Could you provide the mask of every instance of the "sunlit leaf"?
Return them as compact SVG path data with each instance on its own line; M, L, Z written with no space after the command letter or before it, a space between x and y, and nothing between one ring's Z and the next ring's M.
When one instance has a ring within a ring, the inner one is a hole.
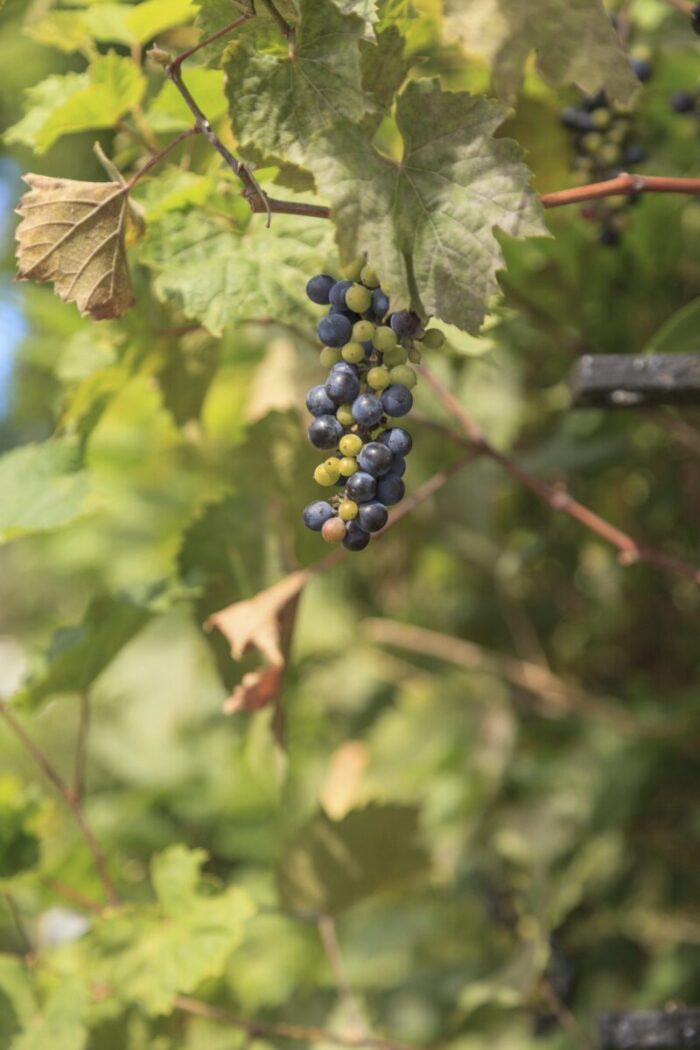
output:
M6 541L28 533L44 531L64 525L76 518L84 508L89 489L87 476L78 466L76 448L71 442L56 440L42 444L30 444L15 449L0 457L0 541Z

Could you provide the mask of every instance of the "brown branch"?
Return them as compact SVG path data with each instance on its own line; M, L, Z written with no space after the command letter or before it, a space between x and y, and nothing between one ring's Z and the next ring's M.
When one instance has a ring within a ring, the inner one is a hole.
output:
M79 713L75 761L73 794L78 804L82 803L85 791L86 779L87 755L88 738L90 729L91 711L89 694L85 691L80 695L79 706Z
M351 988L346 974L334 919L329 915L322 915L318 921L319 934L335 983L339 999L358 1034L364 1038L368 1035L365 1023L357 1002Z
M700 570L674 557L638 541L571 497L564 488L545 484L491 444L475 421L455 397L424 364L420 369L426 381L433 389L442 405L461 427L473 450L492 459L544 503L553 509L570 517L617 549L620 564L627 566L640 561L700 585Z
M341 1047L354 1048L369 1048L369 1050L416 1050L408 1044L378 1037L356 1037L339 1035L323 1028L302 1026L293 1024L257 1022L244 1019L232 1014L226 1010L187 996L178 996L175 1000L175 1007L184 1012L245 1031L249 1036L274 1038L307 1043L329 1042Z
M46 778L52 783L68 807L91 855L95 869L102 884L110 904L115 905L119 904L119 897L109 872L104 854L98 844L81 808L80 802L41 749L27 733L21 724L10 711L6 702L0 700L0 715Z
M636 196L643 193L668 193L700 195L700 178L679 178L623 173L613 179L549 193L541 196L540 200L544 208L549 209L611 196Z

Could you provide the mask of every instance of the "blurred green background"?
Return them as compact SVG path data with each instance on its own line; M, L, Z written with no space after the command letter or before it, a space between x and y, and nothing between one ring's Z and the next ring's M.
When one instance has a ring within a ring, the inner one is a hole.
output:
M700 595L695 585L645 566L621 567L612 548L533 498L489 460L472 464L371 548L311 582L301 601L281 701L287 724L287 754L281 755L270 732L270 711L224 716L223 700L256 659L234 664L222 639L201 630L206 616L324 555L317 537L303 532L299 511L314 495L302 397L321 374L311 343L315 308L302 304L305 277L334 262L331 236L321 221L277 220L299 258L279 279L297 305L295 314L226 327L220 339L188 321L175 294L153 287L162 229L224 212L234 215L242 250L256 252L265 230L238 210L234 188L202 143L192 146L183 207L162 200L181 185L174 166L137 193L153 226L133 252L137 307L120 322L88 322L44 287L14 284L12 230L23 170L100 181L93 140L128 167L140 150L133 122L121 129L65 136L39 157L20 144L3 146L0 173L3 266L0 278L0 451L21 458L0 459L0 506L24 478L22 514L41 523L16 539L0 514L0 694L9 697L29 675L27 727L69 778L82 697L92 709L86 810L125 897L147 900L149 860L174 842L205 850L210 884L245 886L263 910L208 992L246 1017L320 1025L345 1024L315 922L280 906L275 881L290 862L289 841L323 807L335 818L371 803L386 815L382 833L366 849L401 850L400 818L418 822L423 861L403 880L338 911L337 929L350 985L366 1023L399 1039L466 1050L577 1046L570 1014L586 1029L600 1010L700 1003L700 818L698 810ZM504 293L479 340L455 332L427 362L499 446L544 480L566 481L575 497L627 532L697 565L700 560L700 412L570 410L566 375L580 353L641 352L657 337L664 352L699 350L700 206L682 197L658 195L630 209L621 245L604 249L574 208L548 216L554 239L505 243ZM0 951L25 952L16 922L36 954L82 931L80 897L100 898L100 887L72 820L10 734L0 728L0 892ZM670 113L669 95L698 81L698 45L664 4L638 0L637 38L653 50L654 76L642 93L634 118L655 174L697 174L699 121ZM50 75L84 68L84 57L41 44L21 30L39 6L9 0L0 17L0 126L20 120L25 90ZM203 1019L150 1018L132 1006L94 1022L90 1050L227 1050L245 1043L243 1035ZM532 80L505 130L523 143L541 192L571 184L569 146L556 114L576 93L554 92ZM447 88L485 84L485 72L434 45L428 4L409 43L427 73L440 73ZM458 446L418 420L407 481L409 492L460 455ZM0 979L0 1049L13 1047L19 1021ZM558 687L518 685L512 670L535 664L558 676ZM419 414L450 425L425 383L415 397ZM58 433L51 454L75 465L56 478L39 445ZM160 143L171 132L156 108L144 118ZM192 30L174 29L165 42L184 47ZM463 639L479 647L465 662ZM151 99L161 83L150 69Z

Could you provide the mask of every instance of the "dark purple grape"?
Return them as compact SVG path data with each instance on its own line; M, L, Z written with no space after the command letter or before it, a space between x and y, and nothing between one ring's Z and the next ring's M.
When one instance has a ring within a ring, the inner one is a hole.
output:
M389 472L392 467L394 455L387 446L375 441L365 444L357 456L358 463L361 469L374 476L378 477Z
M352 334L352 322L341 314L329 314L320 321L317 330L319 338L324 345L336 348L344 346L350 339Z
M676 113L685 114L693 112L696 106L696 98L694 94L688 91L677 91L671 97L671 107Z
M341 423L332 415L321 415L313 420L308 429L308 433L309 439L314 446L321 449L330 449L335 447L344 433L344 429Z
M392 427L380 435L379 441L386 446L393 452L398 453L404 456L411 452L413 444L412 437L408 431L401 427Z
M376 396L369 394L361 394L356 398L352 404L352 411L353 417L357 422L363 426L374 426L379 423L384 414L384 410L382 402Z
M650 62L645 59L632 58L630 61L630 67L640 81L643 83L647 82L653 75L653 68Z
M647 158L647 152L645 148L638 144L634 143L626 146L623 151L622 160L624 165L635 165L643 163Z
M307 505L303 512L303 519L305 526L313 531L320 532L324 523L332 517L334 512L330 504L325 501L316 501Z
M374 500L360 505L357 520L361 528L370 533L379 531L386 525L388 518L388 513L385 505L378 501Z
M327 305L329 302L329 292L336 282L332 276L325 274L320 274L311 278L308 282L306 288L306 294L311 301L319 305Z
M381 402L387 415L394 417L399 417L407 414L411 409L413 402L413 398L411 393L407 388L397 384L393 384L384 391L381 398Z
M356 520L347 523L347 527L346 534L342 542L343 546L350 551L357 551L365 549L370 541L370 534L360 527Z
M569 130L581 133L597 130L596 124L586 111L575 107L566 107L560 111L559 115L561 124Z
M420 318L414 313L410 311L400 311L391 315L390 324L396 335L400 338L415 338L420 332L422 328Z
M376 494L377 499L386 506L391 506L397 504L403 497L405 493L405 486L402 478L392 472L378 480Z
M358 396L360 389L360 381L356 374L347 372L343 370L332 370L325 385L325 390L330 400L336 405L345 404L353 401Z
M377 287L372 294L372 311L380 319L386 315L389 309L389 299L381 289Z
M329 301L332 306L341 309L346 309L345 295L347 291L352 285L352 281L342 280L334 283L329 292Z
M358 503L363 503L373 499L377 489L377 480L371 475L363 471L359 471L347 478L346 489L348 497Z
M334 414L336 406L327 393L324 385L320 384L311 388L308 393L306 399L306 406L309 412L314 416L320 416L326 414Z
M406 462L404 457L398 453L394 453L391 468L391 473L395 474L401 477L405 474L406 466Z

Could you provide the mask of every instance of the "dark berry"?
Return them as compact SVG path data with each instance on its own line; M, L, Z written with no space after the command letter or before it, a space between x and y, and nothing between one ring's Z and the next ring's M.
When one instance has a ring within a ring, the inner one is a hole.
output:
M332 415L323 415L314 419L311 423L308 429L308 433L309 439L314 446L321 449L330 449L335 447L344 433L344 429L341 423Z
M405 486L402 478L392 472L379 479L377 484L376 495L378 500L386 506L396 505L402 499L405 493Z
M370 537L369 533L360 527L356 520L352 520L347 523L346 534L342 542L344 547L351 551L357 551L365 549L370 541Z
M314 416L320 416L326 414L333 414L335 411L335 405L328 395L324 385L320 384L310 389L306 398L306 406L309 412Z
M308 281L306 288L306 294L311 301L319 305L327 305L329 302L329 292L336 282L332 276L325 274L321 274L313 277Z
M373 476L363 471L359 471L347 478L346 490L348 498L358 503L368 502L374 498L377 488L377 481Z
M316 501L307 505L303 512L303 518L305 526L314 531L321 531L323 524L333 516L333 510L329 503L325 501Z
M321 320L317 330L319 338L323 344L332 347L342 347L350 340L352 333L352 324L350 320L341 314L330 314Z
M379 531L386 525L388 518L388 513L386 508L381 502L374 500L360 505L357 520L361 528L370 533Z
M387 446L378 442L368 442L361 450L357 458L360 468L373 476L378 477L389 472L392 466L393 458L393 454Z

